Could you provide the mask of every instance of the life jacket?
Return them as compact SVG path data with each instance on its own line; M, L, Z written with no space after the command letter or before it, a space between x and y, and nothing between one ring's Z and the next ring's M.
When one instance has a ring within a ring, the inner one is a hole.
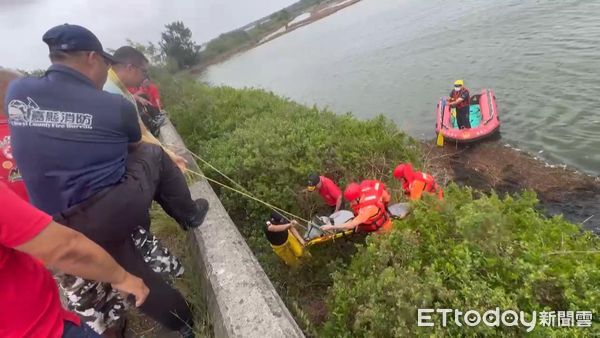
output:
M376 180L363 180L360 184L361 191L361 195L368 193L371 191L375 191L381 196L385 190L386 188L385 184L383 182Z
M434 193L438 188L437 184L434 179L432 175L421 172L414 172L413 181L417 180L422 181L425 183L425 187L429 187L430 188L424 190L424 191Z
M453 90L452 93L451 97L454 101L461 97L464 92L468 93L467 94L468 99L461 102L456 105L456 109L460 109L470 105L470 95L469 90L465 87L463 86L460 91L456 92L458 91Z
M361 196L358 203L352 206L352 209L355 215L358 215L361 209L368 206L375 206L379 209L377 213L359 226L359 231L371 232L376 231L387 223L390 219L389 214L388 214L382 197L385 190L385 183L375 180L366 180L360 183L361 189Z
M443 191L439 187L435 181L432 175L420 172L412 172L411 180L408 191L409 198L412 200L419 200L421 197L423 192L433 193L437 195L440 200L443 198Z

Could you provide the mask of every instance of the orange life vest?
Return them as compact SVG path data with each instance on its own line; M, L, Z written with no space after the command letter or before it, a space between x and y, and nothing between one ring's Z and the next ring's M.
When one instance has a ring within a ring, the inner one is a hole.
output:
M355 216L358 215L361 209L368 206L375 206L379 209L377 213L359 226L359 231L372 232L378 230L387 223L390 219L383 201L383 192L385 191L385 187L384 183L376 180L366 180L360 183L361 189L361 196L359 202L351 207Z
M456 100L462 96L465 91L467 94L468 99L461 102L456 105L456 108L459 109L470 105L470 97L469 90L465 87L463 86L460 91L457 91L453 90L452 93L451 97L453 101Z
M438 187L432 175L421 172L415 172L413 178L416 181L422 181L424 182L426 187L428 187L429 188L424 191L434 193L438 188Z
M412 182L410 183L409 188L407 194L411 200L419 200L421 197L423 192L437 194L438 199L443 200L443 191L437 184L434 179L432 175L420 172L414 172L411 178Z

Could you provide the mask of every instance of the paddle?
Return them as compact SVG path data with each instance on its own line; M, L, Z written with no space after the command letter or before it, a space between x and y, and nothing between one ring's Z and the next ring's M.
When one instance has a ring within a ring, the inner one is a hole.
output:
M443 126L444 115L445 111L446 99L444 98L442 98L441 105L441 111L442 111L440 123L440 129L438 133L437 140L437 146L442 147L444 146L444 137L442 132Z

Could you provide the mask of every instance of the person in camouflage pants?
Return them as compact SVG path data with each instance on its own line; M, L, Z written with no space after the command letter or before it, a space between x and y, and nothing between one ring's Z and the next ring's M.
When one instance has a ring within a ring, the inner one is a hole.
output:
M123 299L119 293L112 289L110 284L96 282L58 272L55 276L63 294L66 298L68 309L78 314L83 322L90 326L93 330L100 334L104 333L107 329L114 326L124 315L127 310L132 307L133 303ZM171 284L175 278L181 277L184 272L184 268L179 259L170 253L153 234L139 226L131 237L136 247L142 254L146 263L166 281Z

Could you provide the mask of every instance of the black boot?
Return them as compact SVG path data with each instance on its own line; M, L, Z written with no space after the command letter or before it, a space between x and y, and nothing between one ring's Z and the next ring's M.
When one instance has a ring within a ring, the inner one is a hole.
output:
M207 200L202 198L200 198L194 201L196 205L197 209L196 214L181 225L183 229L187 231L187 230L196 228L200 226L203 222L207 213L209 208L209 204Z

